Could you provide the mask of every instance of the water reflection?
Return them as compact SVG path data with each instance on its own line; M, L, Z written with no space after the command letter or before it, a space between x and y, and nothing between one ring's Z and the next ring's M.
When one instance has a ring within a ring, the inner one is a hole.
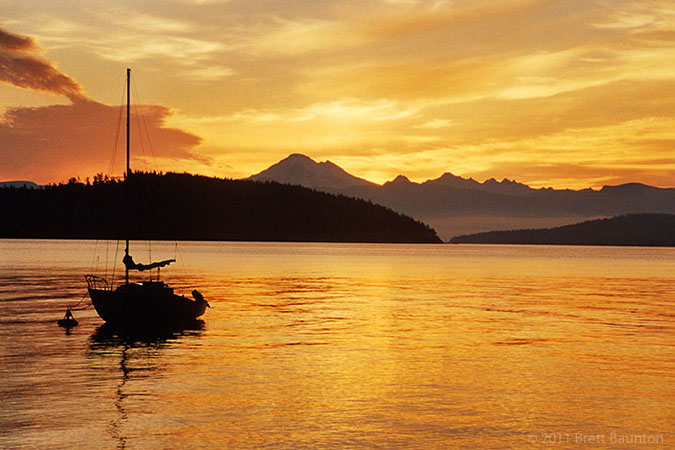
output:
M59 324L60 327L64 330L64 334L67 336L69 336L71 335L71 331L76 325L72 325L68 324L64 325Z
M108 348L123 345L128 345L133 347L154 346L160 348L180 339L183 336L199 336L205 328L205 322L199 318L181 325L162 327L155 326L151 324L147 324L147 326L130 328L117 326L107 323L100 325L91 336L90 340L91 344L90 347L92 351L102 348Z
M0 244L0 448L275 448L532 448L529 436L543 440L543 433L624 434L663 434L670 445L673 438L674 335L675 249L531 248L512 246L407 246L246 243L187 243L183 248L188 271L174 270L167 279L179 292L200 285L213 306L198 325L189 329L127 332L103 325L93 309L74 313L81 324L67 336L54 323L84 293L82 256L95 247L88 242L50 241L7 243ZM579 449L579 444L555 442L556 449ZM642 445L626 445L621 448L646 448Z
M114 404L117 415L111 421L108 428L111 437L117 444L117 449L126 449L130 438L125 432L125 427L131 414L126 406L129 396L146 397L150 393L135 391L131 384L137 380L144 380L161 377L162 367L160 360L163 350L179 343L184 336L200 336L205 327L204 320L195 320L180 326L166 327L122 328L106 323L98 327L90 337L89 356L94 359L102 358L96 363L110 369L111 374L115 374L114 367L118 368L118 381L115 389Z

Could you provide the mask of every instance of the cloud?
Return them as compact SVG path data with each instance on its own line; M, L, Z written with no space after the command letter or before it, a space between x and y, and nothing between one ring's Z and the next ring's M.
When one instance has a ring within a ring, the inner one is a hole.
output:
M122 107L104 105L86 97L81 86L71 78L60 72L46 59L31 55L39 48L32 38L11 33L0 29L0 81L19 88L65 96L73 103L66 105L54 105L38 107L9 107L0 118L0 179L28 179L43 183L59 179L63 180L75 175L89 176L99 172L105 172L121 174L123 170L122 157L118 158L118 165L114 168L110 159L116 150L113 145L116 136L124 135L119 130ZM195 154L192 149L201 143L201 138L179 129L167 127L166 122L173 112L167 107L155 105L136 105L132 107L142 119L133 124L134 129L143 131L144 135L137 134L131 137L137 151L136 161L158 159L167 162L186 160L203 164L208 162L207 158ZM143 167L147 169L173 169L170 167Z
M414 120L419 111L416 107L388 99L366 100L354 98L345 98L337 100L310 104L293 108L244 109L230 114L198 117L184 116L176 116L171 122L195 131L208 138L204 144L209 145L213 142L228 142L227 155L240 151L248 156L240 163L243 167L250 163L254 153L266 152L278 154L284 152L302 152L315 155L318 148L321 152L358 148L392 145L392 129L400 130L407 123ZM410 140L407 136L395 137L397 144L404 144Z
M83 101L68 105L56 105L33 108L9 108L0 123L0 151L2 158L0 165L0 179L27 179L43 182L59 179L63 180L75 175L90 176L99 172L107 172L111 164L111 157L116 151L113 145L120 115L120 107L110 106L91 101ZM147 160L158 149L156 156L175 160L186 159L190 160L201 159L192 153L192 149L201 142L200 138L180 130L164 127L164 122L171 112L168 108L160 106L140 106L146 125L141 127L143 131L147 128L152 148L147 145L148 138L141 139L137 131L131 138L139 158L144 157L141 153L142 147ZM124 154L121 141L114 173L122 174Z
M631 33L644 33L658 31L670 32L675 31L675 25L673 19L675 19L675 8L672 7L672 2L665 0L654 0L646 2L628 2L617 7L601 20L592 25L598 28L617 30L627 30Z
M9 51L14 51L35 50L37 47L34 40L32 38L10 33L0 28L0 48Z
M317 103L298 110L291 121L300 121L322 119L338 121L379 122L397 120L407 118L417 113L419 109L406 107L400 105L396 102L388 99L380 99L372 101L365 101L353 98L347 98L324 103Z
M95 56L98 64L102 59L117 64L131 65L153 70L166 75L166 64L170 64L173 69L179 68L184 76L201 81L217 80L231 76L235 71L225 63L224 55L233 48L229 40L219 36L220 26L205 26L195 21L190 13L175 16L168 14L166 8L155 11L141 12L127 6L116 6L114 14L103 7L84 7L86 19L53 13L42 18L39 25L30 27L40 37L40 41L50 48L65 52L77 47L79 52ZM96 68L90 68L80 76L92 78L97 77ZM118 17L125 17L121 23ZM83 57L79 54L76 59Z
M58 71L50 62L41 57L32 55L38 48L35 41L31 38L14 34L0 28L0 81L20 88L41 91L65 96L74 102L85 100L82 87L72 79Z
M423 124L417 126L416 128L438 129L445 128L452 126L452 120L446 119L433 119L428 121Z
M276 17L263 24L258 25L249 30L242 30L239 46L242 51L259 57L270 56L277 57L281 55L288 57L296 57L300 55L328 52L356 46L367 42L366 36L361 35L348 25L339 21L312 19L305 19L287 20Z
M334 125L356 123L360 125L367 125L410 118L419 112L418 108L410 107L388 99L370 100L366 101L354 98L344 98L324 103L316 103L291 109L269 109L263 110L249 109L223 116L213 116L194 119L185 118L184 121L192 124L217 123L222 125L233 122L255 124L276 123L286 127L294 124L308 122L327 122Z

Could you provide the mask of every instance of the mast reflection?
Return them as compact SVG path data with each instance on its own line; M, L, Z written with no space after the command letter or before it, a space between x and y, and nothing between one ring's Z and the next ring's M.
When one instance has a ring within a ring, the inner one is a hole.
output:
M203 320L195 320L179 326L156 328L121 328L105 323L97 328L90 338L89 352L90 356L101 357L105 362L120 361L112 366L119 369L121 376L115 390L115 398L114 403L117 416L110 422L109 431L118 449L126 449L130 438L124 434L124 425L129 419L129 413L126 406L127 398L131 395L128 384L136 380L151 377L161 376L160 358L163 349L179 344L182 338L189 336L200 336L204 330L205 324ZM103 365L106 369L112 367L108 364Z

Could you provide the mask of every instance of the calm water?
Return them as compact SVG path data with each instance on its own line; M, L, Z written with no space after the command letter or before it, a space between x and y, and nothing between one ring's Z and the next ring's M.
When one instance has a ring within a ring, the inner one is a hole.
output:
M176 256L180 261L162 274L181 293L198 287L211 304L202 324L190 330L147 338L117 336L105 327L92 309L74 311L81 324L67 333L54 322L86 293L83 273L103 274L104 268L121 259L116 242L0 241L0 447L5 448L509 448L675 448L675 249L556 247L226 243L169 243L138 244L133 248L137 262Z

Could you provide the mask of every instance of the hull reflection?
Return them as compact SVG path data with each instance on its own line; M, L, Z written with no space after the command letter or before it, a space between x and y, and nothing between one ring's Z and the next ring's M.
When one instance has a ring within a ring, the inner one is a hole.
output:
M205 329L205 322L199 318L185 323L173 325L139 324L132 326L122 326L109 323L105 323L99 326L91 336L91 346L92 350L100 346L113 346L126 344L136 346L143 346L143 344L160 344L177 339L183 336L190 335L198 335Z

